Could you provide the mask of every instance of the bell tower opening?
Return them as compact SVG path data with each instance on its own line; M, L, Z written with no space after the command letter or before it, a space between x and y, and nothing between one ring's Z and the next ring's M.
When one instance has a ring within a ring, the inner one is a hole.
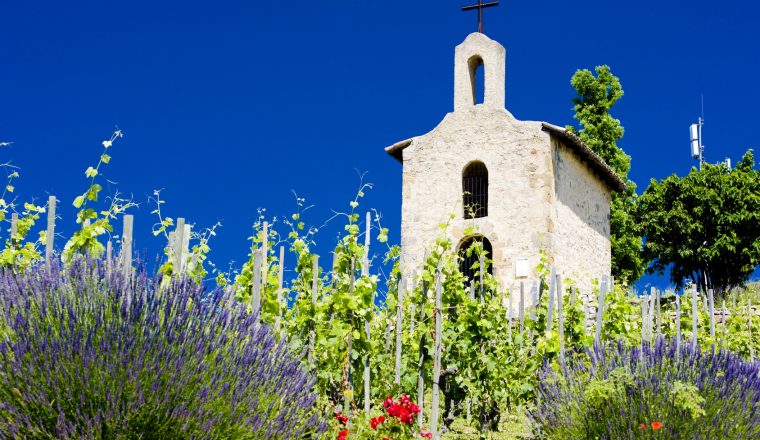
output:
M473 56L468 62L470 76L470 80L472 87L472 99L473 105L483 104L485 101L485 68L483 60L480 56Z
M480 33L473 33L468 36L465 41L456 47L455 54L454 79L454 111L470 111L475 105L479 104L489 109L504 109L505 95L505 77L506 51L503 46Z

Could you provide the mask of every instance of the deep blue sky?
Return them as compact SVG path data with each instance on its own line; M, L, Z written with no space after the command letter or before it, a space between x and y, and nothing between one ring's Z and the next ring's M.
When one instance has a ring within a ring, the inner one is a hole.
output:
M246 258L251 223L259 206L272 215L288 215L294 209L293 189L315 206L306 221L318 225L331 215L331 209L346 210L358 184L357 168L375 185L362 206L379 209L395 243L399 238L401 166L383 152L384 146L431 130L453 106L453 48L476 28L476 15L458 10L466 1L220 1L101 2L4 2L0 7L0 139L14 143L0 151L0 160L20 165L22 178L16 183L20 200L54 194L65 201L60 228L67 233L74 229L71 199L85 189L84 169L98 159L102 141L118 126L126 134L112 149L113 162L104 169L105 176L142 204L136 213L137 247L155 255L162 243L148 233L154 221L147 199L154 189L164 188L165 213L206 227L221 219L224 225L212 243L212 259L220 265ZM507 47L507 108L519 119L542 120L561 125L573 123L571 76L578 69L607 63L622 82L626 94L613 111L627 129L621 145L633 158L632 176L642 191L650 179L688 172L690 165L687 128L700 114L700 96L704 93L706 158L713 163L730 156L735 162L747 148L758 146L760 31L757 2L715 1L620 2L512 1L486 11L485 32ZM338 223L319 234L320 243L332 245Z

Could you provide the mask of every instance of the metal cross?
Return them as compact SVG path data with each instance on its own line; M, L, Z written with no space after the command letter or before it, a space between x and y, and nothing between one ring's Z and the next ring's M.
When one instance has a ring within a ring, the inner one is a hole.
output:
M478 11L478 32L483 34L483 9L489 7L498 6L499 2L498 0L489 2L487 3L483 3L483 0L479 0L477 5L466 6L462 7L462 11L465 11L477 9Z

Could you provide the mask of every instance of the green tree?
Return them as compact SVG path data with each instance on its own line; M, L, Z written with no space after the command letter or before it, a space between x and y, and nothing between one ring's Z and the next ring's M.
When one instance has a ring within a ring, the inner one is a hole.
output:
M735 169L730 171L724 164L714 165L705 164L701 171L693 168L685 178L672 175L659 182L653 179L647 189L639 199L638 220L646 240L644 256L654 261L648 271L663 274L666 268L670 268L671 281L680 287L689 278L702 289L710 288L723 292L732 287L745 284L760 262L760 172L756 170L753 152L749 150Z
M578 70L571 79L571 85L575 88L577 95L573 100L575 107L575 117L583 127L579 130L569 125L567 129L575 134L604 160L626 183L626 191L622 193L613 193L611 201L611 222L612 273L619 282L631 283L642 275L646 265L642 258L642 237L637 231L634 215L636 204L636 184L627 178L632 159L616 144L624 136L624 130L619 121L611 116L610 111L613 106L624 94L619 79L611 73L610 68L606 66L596 66L596 76L588 70Z

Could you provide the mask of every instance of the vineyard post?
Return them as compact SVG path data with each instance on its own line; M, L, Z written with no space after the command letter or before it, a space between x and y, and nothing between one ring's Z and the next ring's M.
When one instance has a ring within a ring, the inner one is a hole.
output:
M676 329L676 351L678 355L681 341L681 321L680 323L681 315L681 296L675 291L676 299L676 315L675 319Z
M524 281L520 281L520 293L519 316L519 327L521 334L524 329L524 306L525 300Z
M480 303L483 304L484 298L484 282L485 260L485 251L481 251L479 258L479 266L478 272L479 270L479 285Z
M530 316L531 320L536 320L536 312L539 304L538 281L534 281L531 290L532 304Z
M260 248L254 251L253 259L254 257L254 267L252 285L251 298L252 308L254 313L258 313L260 308L261 300L261 261L262 257Z
M15 250L16 248L16 238L18 226L18 214L14 212L11 216L11 222L10 243L11 249Z
M750 344L750 361L754 361L755 358L754 345L751 341L753 341L753 332L752 321L753 313L752 308L751 297L749 294L747 297L747 305L748 327L749 338Z
M697 296L698 296L696 284L692 285L692 341L691 345L693 350L695 350L697 346L698 339L698 303Z
M661 335L662 324L661 305L662 297L662 293L659 289L655 290L656 296L656 337L660 337Z
M371 213L367 211L365 219L366 230L365 230L364 253L362 261L361 275L364 277L369 277L369 254L371 234L370 235L371 219ZM364 410L368 413L370 409L370 355L369 350L365 357L363 377L364 385ZM370 321L365 319L365 323L364 324L367 341L370 341ZM372 296L374 306L374 292Z
M425 348L425 333L421 331L419 342L418 378L418 385L417 394L418 406L422 409L418 414L418 422L419 428L422 428L423 423L424 401L424 381L425 377L424 370ZM423 278L421 284L422 291L420 309L420 323L424 322L425 315L424 302L427 297L427 284Z
M403 319L403 304L407 282L405 277L401 277L398 284L397 291L396 329L395 358L395 384L400 386L401 380L401 369L402 347Z
M550 283L548 303L548 307L546 325L546 332L551 331L553 322L554 297L556 292L556 277L555 268L552 266L550 273Z
M344 363L346 369L344 373L346 380L344 394L344 402L343 413L349 413L351 401L353 397L352 376L351 360L353 333L353 329L350 329L347 338L347 351L345 365ZM355 274L355 260L352 256L350 265L349 282L349 297L352 297L354 292Z
M279 251L279 257L278 264L279 268L278 273L278 287L276 297L278 312L277 316L275 318L275 331L279 336L280 332L281 324L283 313L283 294L284 272L285 268L284 263L285 250L284 246L280 246Z
M557 310L558 324L558 332L560 348L560 362L563 369L566 365L565 360L565 351L564 328L563 303L563 299L562 280L561 275L557 272L556 277Z
M411 276L411 286L409 291L410 293L410 308L409 319L410 323L409 326L409 330L410 336L414 334L415 329L416 311L416 304L413 303L414 298L413 296L417 287L416 274L414 271Z
M264 221L262 225L262 242L261 246L262 256L262 264L261 269L262 273L261 277L263 286L262 291L264 294L266 291L266 287L268 279L268 271L269 265L268 260L269 248L268 237L269 225L267 221Z
M123 273L126 278L131 274L132 257L132 249L133 223L134 217L130 214L123 216L123 228L121 240L121 261Z
M109 239L106 244L106 270L110 275L111 269L111 263L113 250L112 246L112 241L113 240Z
M318 297L319 273L319 256L315 254L312 257L312 280L311 297L312 321L310 324L309 338L308 355L308 361L311 366L314 367L315 353L316 325L315 317L316 319L316 309Z
M506 312L507 324L508 339L511 345L512 337L512 328L513 312L514 308L512 305L511 296L510 299L507 303L507 308Z
M599 297L599 301L597 309L596 323L595 334L595 342L596 346L601 344L601 333L603 322L603 318L605 303L605 297L607 292L608 284L606 277L607 276L603 276L601 281Z
M649 341L654 340L654 323L656 311L656 289L652 288L650 291L649 301L650 301L648 309L649 310L648 317L648 330L647 328Z
M648 338L647 337L647 323L648 319L647 314L648 300L646 295L643 295L640 303L641 307L641 316L642 320L641 329L641 343L643 347Z
M728 311L726 307L726 303L725 296L722 302L722 316L723 320L722 323L722 327L721 348L725 341L727 334Z
M442 297L441 262L439 261L436 273L435 302L435 332L433 378L431 418L430 422L431 430L434 439L440 439L440 434L438 430L439 397L440 389L439 382L440 378L442 347ZM481 303L483 296L483 287L481 283ZM482 281L482 276L483 266L480 267ZM481 263L483 260L481 253Z
M708 301L709 311L710 323L709 321L710 329L710 333L711 339L714 345L715 339L715 331L714 308L714 293L713 289L708 289Z
M184 246L185 218L178 218L174 237L175 241L174 250L174 260L173 264L174 268L174 274L178 275L182 275L183 252Z
M46 263L49 268L52 260L52 256L54 248L55 223L56 209L56 196L49 196L48 202L47 217L46 249Z

